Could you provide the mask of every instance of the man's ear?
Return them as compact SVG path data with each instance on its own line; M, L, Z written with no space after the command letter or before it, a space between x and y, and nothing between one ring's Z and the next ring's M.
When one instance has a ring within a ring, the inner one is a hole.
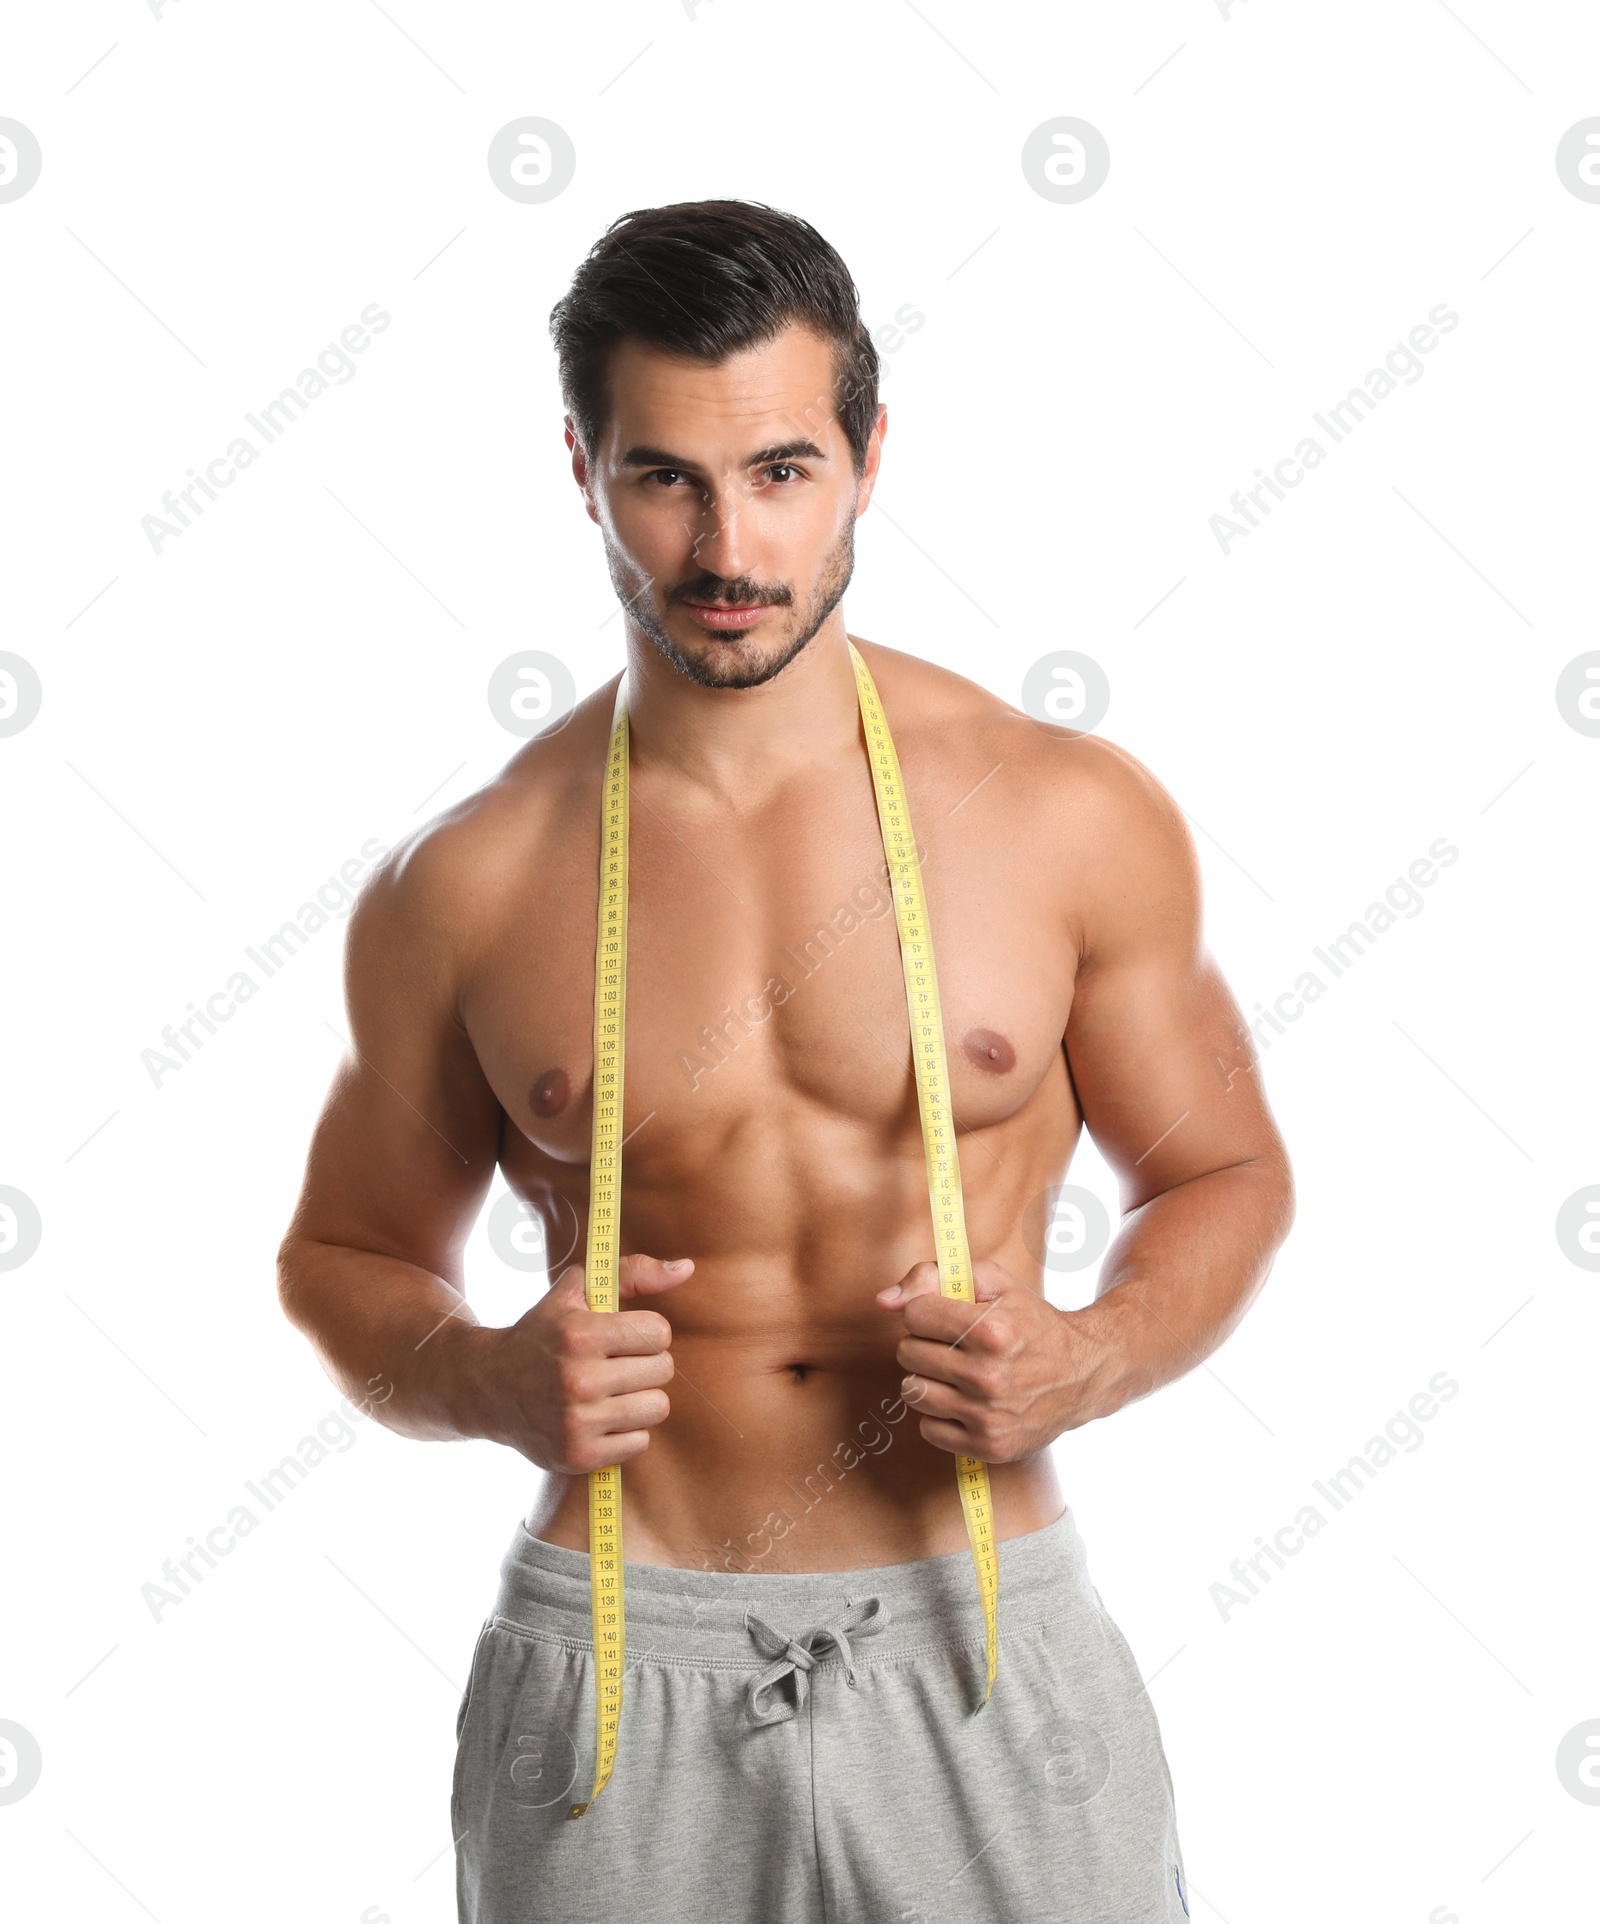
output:
M887 432L888 414L886 404L879 402L877 417L866 446L862 476L858 486L857 518L864 514L870 502L881 460L882 442Z
M589 484L588 460L571 416L567 414L564 418L564 437L571 454L571 463L574 479L584 496L585 507L590 519L599 522L598 512Z

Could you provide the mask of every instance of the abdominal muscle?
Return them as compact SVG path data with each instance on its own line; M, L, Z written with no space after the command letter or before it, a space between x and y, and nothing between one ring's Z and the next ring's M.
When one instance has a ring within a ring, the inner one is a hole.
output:
M672 1181L624 1207L640 1233L631 1240L652 1253L694 1255L697 1269L690 1281L647 1301L673 1324L670 1416L650 1430L647 1448L622 1466L624 1560L747 1573L842 1570L924 1559L958 1551L969 1541L956 1478L956 1455L922 1437L917 1409L900 1396L905 1371L895 1353L906 1327L902 1310L877 1304L874 1293L932 1255L921 1155L895 1179L873 1182L873 1200L837 1195L803 1218L830 1230L794 1235L780 1253L753 1219L742 1223L725 1211L696 1212L701 1221L721 1222L726 1241L747 1246L704 1250L676 1222L685 1190ZM1040 1173L1021 1152L968 1185L967 1212L974 1257L993 1257L1025 1286L1039 1288L1039 1268L1016 1231L1019 1208ZM1041 1529L1060 1515L1065 1504L1047 1449L1026 1460L989 1466L998 1539ZM526 1521L531 1534L556 1544L588 1551L587 1477L549 1473ZM1009 1234L983 1236L986 1222L1010 1224ZM761 1226L771 1230L776 1212L765 1208Z
M750 1574L851 1569L925 1559L961 1550L968 1542L952 1454L923 1439L915 1409L899 1398L900 1368L835 1370L816 1363L800 1371L752 1355L739 1364L691 1343L678 1356L672 1419L652 1431L647 1450L623 1465L623 1543L625 1561ZM1065 1502L1047 1451L1021 1462L989 1466L998 1539L1042 1528L1060 1515ZM549 1473L526 1522L532 1535L578 1550L588 1550L587 1479ZM718 1410L676 1421L686 1403L700 1401L696 1391L715 1400Z

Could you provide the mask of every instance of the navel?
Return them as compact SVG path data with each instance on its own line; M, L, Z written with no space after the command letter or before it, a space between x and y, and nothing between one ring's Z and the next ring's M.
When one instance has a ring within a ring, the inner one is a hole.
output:
M568 1103L570 1091L569 1080L565 1071L558 1067L546 1072L533 1086L529 1099L532 1112L536 1118L547 1119L560 1115Z
M1016 1059L1014 1047L1004 1035L984 1029L973 1029L964 1037L962 1047L968 1058L978 1066L994 1074L1004 1074L1015 1067Z

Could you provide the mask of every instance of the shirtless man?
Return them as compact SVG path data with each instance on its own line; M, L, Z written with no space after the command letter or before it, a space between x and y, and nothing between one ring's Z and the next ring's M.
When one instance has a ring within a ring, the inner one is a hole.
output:
M884 448L876 358L844 263L807 223L751 203L706 201L627 215L595 246L554 315L573 471L625 613L632 788L620 1314L589 1311L581 1266L587 1204L601 783L616 677L518 752L497 778L397 848L364 892L347 934L351 1050L327 1099L280 1264L282 1302L337 1382L403 1436L502 1442L547 1474L510 1548L461 1708L452 1813L463 1920L938 1921L1145 1924L1189 1915L1169 1778L1154 1715L1127 1646L1093 1590L1048 1446L1184 1373L1223 1342L1264 1280L1292 1216L1292 1180L1239 1011L1202 942L1198 865L1180 811L1142 765L1102 737L1037 722L961 676L859 638L899 752L930 905L978 1304L940 1296L897 936L841 604ZM622 1463L627 1660L615 1777L580 1823L565 1820L595 1770L586 1473ZM1040 1289L1047 1212L1085 1124L1120 1177L1125 1213L1090 1308L1058 1311ZM544 1223L556 1280L517 1324L484 1328L466 1303L462 1251L496 1168ZM981 1715L985 1623L953 1468L959 1454L988 1463L1000 1560L998 1679ZM946 457L952 486L989 487L1001 476L1016 404L998 393L983 466Z

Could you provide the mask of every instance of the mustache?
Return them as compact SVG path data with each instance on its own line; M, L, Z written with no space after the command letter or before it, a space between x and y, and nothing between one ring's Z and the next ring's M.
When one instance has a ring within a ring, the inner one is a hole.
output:
M743 579L730 582L716 577L702 577L669 590L666 597L668 601L693 601L711 606L740 606L749 605L780 606L789 605L793 599L792 590L783 585L765 586Z

